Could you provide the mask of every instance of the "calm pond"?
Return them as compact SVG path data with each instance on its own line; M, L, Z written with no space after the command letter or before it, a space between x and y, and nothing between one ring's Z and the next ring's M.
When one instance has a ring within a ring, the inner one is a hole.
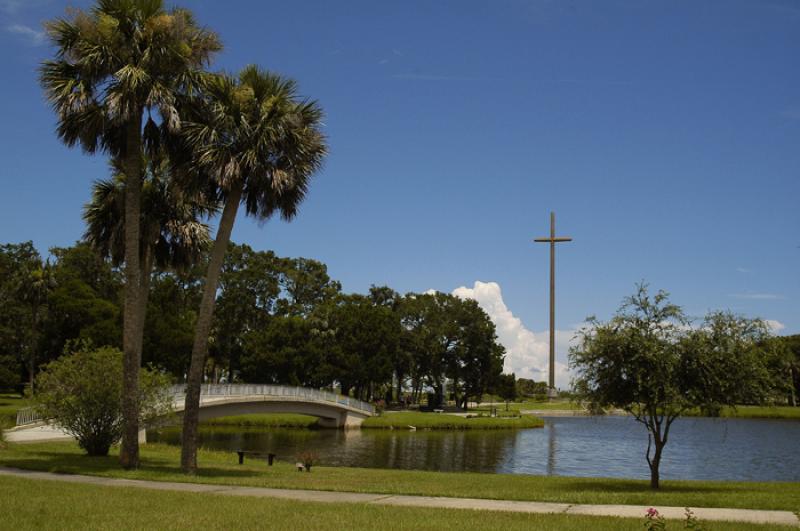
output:
M320 464L338 466L508 473L594 477L647 478L649 473L644 457L647 441L645 428L628 417L589 417L547 418L545 428L523 430L427 431L262 429L227 427L200 428L201 445L207 448L227 450L245 449L275 452L281 460L293 460L296 453L305 449L318 452ZM673 426L662 462L662 478L768 481L800 481L800 421L688 418L678 420ZM179 444L180 434L178 427L148 431L148 441Z

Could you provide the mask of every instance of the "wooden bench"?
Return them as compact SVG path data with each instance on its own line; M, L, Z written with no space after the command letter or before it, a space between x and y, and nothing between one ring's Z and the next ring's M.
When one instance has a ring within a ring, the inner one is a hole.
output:
M262 458L266 458L268 466L272 466L276 454L264 452L256 451L237 450L236 452L238 455L238 462L240 465L244 463L245 456L248 456L256 458L260 457Z

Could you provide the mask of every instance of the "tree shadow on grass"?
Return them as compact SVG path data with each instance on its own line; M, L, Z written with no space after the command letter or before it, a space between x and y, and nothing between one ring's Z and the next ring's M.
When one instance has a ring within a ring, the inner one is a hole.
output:
M232 480L263 477L269 470L254 468L250 466L240 468L209 466L201 467L194 476L184 474L177 463L168 457L152 456L143 456L140 468L133 470L122 470L116 455L100 456L92 456L76 453L68 453L49 450L29 450L22 454L0 455L0 466L55 473L96 475L106 477L117 477L127 479L153 479L183 482L198 482L203 478L228 478Z
M696 483L661 481L661 487L655 490L651 489L647 481L639 480L622 480L604 481L596 479L589 480L580 478L575 479L563 482L558 488L568 491L581 491L593 493L615 493L624 494L663 495L672 493L679 494L691 494L704 495L716 493L722 493L729 494L738 490L747 491L746 485L700 482Z

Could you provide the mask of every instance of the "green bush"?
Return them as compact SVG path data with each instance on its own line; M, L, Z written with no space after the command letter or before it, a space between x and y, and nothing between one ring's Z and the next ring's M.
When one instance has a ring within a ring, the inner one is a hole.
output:
M37 378L38 391L36 401L43 414L76 438L79 445L91 456L106 456L111 445L119 441L122 434L122 421L121 412L123 372L122 353L115 348L104 347L97 349L84 348L72 354L63 356L47 365ZM168 394L169 378L153 370L142 369L140 373L140 423L169 413L171 406L171 398Z

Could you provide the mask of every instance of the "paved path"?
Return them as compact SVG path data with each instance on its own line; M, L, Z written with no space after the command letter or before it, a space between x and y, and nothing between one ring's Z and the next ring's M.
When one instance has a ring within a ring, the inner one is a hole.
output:
M61 429L54 426L45 424L32 427L20 427L5 431L5 437L8 442L20 443L31 442L46 442L73 439L72 435L65 432Z
M56 474L0 467L0 475L33 479L116 487L131 487L173 491L207 493L234 496L267 497L302 501L332 503L359 503L381 505L502 511L529 513L546 513L643 518L649 506L615 505L585 505L556 503L398 495L283 489L189 483L135 480L79 475ZM796 526L800 528L800 521L792 512L717 508L691 508L699 520L728 521ZM685 509L681 507L657 507L656 508L666 518L683 519Z

